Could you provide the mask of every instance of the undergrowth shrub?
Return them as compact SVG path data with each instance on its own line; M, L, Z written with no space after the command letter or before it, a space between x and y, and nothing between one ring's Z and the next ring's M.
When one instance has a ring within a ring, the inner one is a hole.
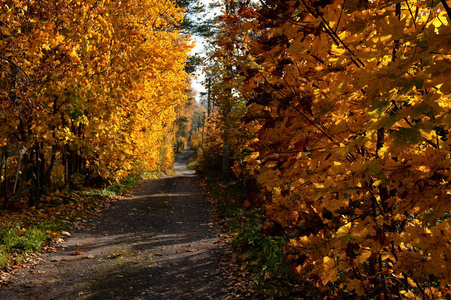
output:
M246 269L250 272L252 281L251 284L255 292L266 299L285 299L296 298L302 287L297 284L293 273L290 269L290 265L284 261L284 246L288 243L288 239L283 236L269 236L265 234L264 226L268 221L264 213L263 207L257 208L244 208L243 205L249 196L248 190L243 188L244 184L242 181L223 182L216 179L220 176L215 173L209 172L206 176L207 189L214 200L219 213L219 217L225 221L225 225L229 235L233 237L232 242L233 251L239 258L242 264L242 269Z

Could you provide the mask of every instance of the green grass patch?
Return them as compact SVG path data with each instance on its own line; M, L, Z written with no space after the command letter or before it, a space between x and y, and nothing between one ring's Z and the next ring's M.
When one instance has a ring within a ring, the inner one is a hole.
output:
M59 220L55 221L38 222L29 224L25 224L21 222L16 222L3 225L0 229L0 269L16 264L20 264L25 256L30 253L40 252L43 246L57 236L59 231L69 228L69 224Z
M135 187L138 182L138 180L143 177L142 176L146 176L146 174L145 174L141 176L134 176L124 178L118 182L115 182L103 189L94 189L86 191L86 194L90 196L96 196L115 197L121 195ZM150 174L148 174L148 176L153 176Z
M140 179L158 179L160 177L161 173L160 171L156 171L152 172L146 172L140 175Z
M3 246L0 246L0 269L2 269L8 266L9 266L10 262L10 256L6 251Z
M191 157L187 166L188 169L193 170L197 170L198 163L197 158L196 159L193 155L193 157Z
M296 292L291 288L295 275L291 272L290 267L284 260L283 247L287 244L288 240L281 236L268 236L262 233L262 227L267 221L262 208L250 209L243 208L241 204L248 197L247 192L239 182L233 182L229 183L218 181L219 175L210 174L206 176L207 187L211 196L215 199L220 216L225 222L227 230L233 238L232 244L234 252L239 256L244 266L252 275L252 286L257 293L266 299L285 299L296 298L292 294Z

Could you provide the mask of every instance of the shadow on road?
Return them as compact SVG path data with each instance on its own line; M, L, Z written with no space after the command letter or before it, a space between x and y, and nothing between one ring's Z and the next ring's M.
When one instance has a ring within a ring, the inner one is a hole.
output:
M89 229L78 232L66 242L65 247L62 251L48 255L47 262L19 278L17 284L0 291L0 299L225 299L227 285L222 277L218 260L222 250L217 246L215 229L210 220L209 205L202 195L202 190L193 171L185 168L193 151L185 151L178 156L174 164L176 175L142 182L133 192L131 196L120 199L101 216L90 221ZM84 255L76 256L68 255L76 249L82 251Z

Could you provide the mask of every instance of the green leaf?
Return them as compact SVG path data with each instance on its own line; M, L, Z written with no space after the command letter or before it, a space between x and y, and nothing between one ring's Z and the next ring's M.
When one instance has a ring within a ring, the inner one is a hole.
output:
M395 138L395 143L400 145L409 144L418 144L421 140L421 134L419 128L415 127L417 126L410 128L404 128L402 127L397 129L393 134Z

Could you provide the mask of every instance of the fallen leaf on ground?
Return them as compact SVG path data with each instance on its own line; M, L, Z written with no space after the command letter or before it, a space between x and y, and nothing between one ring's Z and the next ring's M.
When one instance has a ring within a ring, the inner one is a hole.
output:
M73 255L80 255L84 253L79 250L77 248L75 251L70 254Z
M107 257L110 259L114 259L119 257L123 255L123 253L115 253Z
M59 238L54 241L54 242L58 244L60 244L64 242L64 240L65 239Z
M48 246L45 246L41 249L45 252L56 252L56 248Z

